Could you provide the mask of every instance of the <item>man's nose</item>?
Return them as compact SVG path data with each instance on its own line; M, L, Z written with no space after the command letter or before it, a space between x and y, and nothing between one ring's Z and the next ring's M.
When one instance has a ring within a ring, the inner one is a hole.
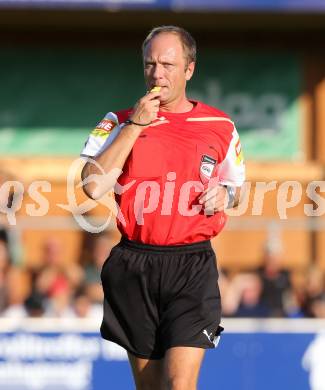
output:
M158 79L162 77L163 75L163 66L159 64L156 64L155 69L154 67L153 77L154 79Z

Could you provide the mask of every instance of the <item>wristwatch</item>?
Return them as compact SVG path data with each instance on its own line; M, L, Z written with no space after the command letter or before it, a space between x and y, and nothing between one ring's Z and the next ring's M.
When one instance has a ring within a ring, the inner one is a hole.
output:
M228 197L228 203L226 208L228 209L234 207L234 204L236 192L236 188L232 186L227 185L225 186L227 191Z

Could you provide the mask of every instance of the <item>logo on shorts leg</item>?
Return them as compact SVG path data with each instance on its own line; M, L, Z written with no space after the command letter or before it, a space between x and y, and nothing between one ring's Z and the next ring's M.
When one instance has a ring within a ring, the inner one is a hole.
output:
M210 334L209 334L205 328L202 333L203 333L214 346L217 347L218 344L220 339L220 336L214 336L212 331Z

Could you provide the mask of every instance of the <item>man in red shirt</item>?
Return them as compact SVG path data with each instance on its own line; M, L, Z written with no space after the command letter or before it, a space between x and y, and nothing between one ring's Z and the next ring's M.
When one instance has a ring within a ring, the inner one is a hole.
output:
M115 186L115 196L118 207L117 223L122 236L121 242L114 248L103 266L101 275L104 292L104 316L101 328L102 336L121 345L127 350L137 388L142 390L151 389L195 390L205 349L215 347L222 329L220 325L221 309L217 267L210 239L220 232L226 221L224 209L238 204L239 190L244 181L245 171L238 134L231 119L220 110L187 98L186 85L193 75L196 59L196 44L191 35L183 29L175 26L163 26L152 29L143 44L144 75L148 93L139 100L133 108L114 113L109 112L90 135L81 156L93 158L97 164L87 161L82 172L84 190L89 197L97 199ZM98 166L102 168L106 175L101 175Z

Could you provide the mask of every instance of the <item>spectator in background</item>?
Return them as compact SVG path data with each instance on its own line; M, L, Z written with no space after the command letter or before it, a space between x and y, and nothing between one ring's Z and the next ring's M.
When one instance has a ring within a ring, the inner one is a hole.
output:
M274 317L282 317L286 316L285 303L285 299L292 288L288 271L283 269L281 258L281 254L279 249L269 244L267 244L264 249L262 261L262 265L258 270L262 283L262 300L268 308L269 316Z
M284 298L285 303L284 307L286 315L286 317L291 318L303 318L304 316L300 302L301 302L301 295L299 289L295 288L292 288L285 293L285 300Z
M317 296L312 298L309 303L309 310L310 316L314 318L325 319L325 292L323 292L323 293Z
M88 295L87 294L85 286L81 286L75 293L73 303L73 310L76 317L83 318L91 317L90 313L91 311L91 302Z
M223 302L223 313L225 316L244 317L255 317L259 318L264 317L268 317L270 313L268 306L265 303L262 298L262 290L263 288L262 281L258 273L252 272L245 273L241 273L234 276L231 280L227 288Z
M72 261L64 263L63 258L62 244L54 237L50 237L44 242L41 266L32 270L32 291L26 303L37 303L39 314L43 311L46 316L62 317L66 316L71 317L73 312L71 304L73 293L83 282L84 277L84 273L81 267Z
M73 290L71 286L68 282L67 284L60 284L56 286L47 300L46 309L44 314L46 317L63 318L70 318L74 317L73 306L72 308Z
M31 285L30 280L30 275L24 270L18 267L12 266L8 271L6 276L5 283L5 289L6 309L2 313L2 317L13 318L25 318L28 314L26 311L24 303L30 292Z
M27 316L28 314L25 309L24 302L30 291L30 275L19 267L13 265L10 256L8 242L8 236L6 230L0 228L0 312L2 317L13 318L22 318Z
M5 283L7 274L10 267L11 262L8 248L6 232L4 230L0 230L0 314L5 309L6 305L6 301L5 296L6 294L5 289L6 291Z
M111 231L101 233L95 236L85 233L83 243L83 248L81 252L81 257L79 262L83 269L85 274L84 282L87 294L93 304L99 304L102 308L103 296L103 292L100 277L100 273L104 262L109 255L112 248L114 246L119 242L120 234L114 230L109 230Z
M315 266L310 268L306 275L304 293L304 298L302 304L302 308L303 312L306 317L325 318L325 274L322 270Z
M100 324L103 314L102 305L97 304L93 304L91 299L87 290L87 286L83 285L75 292L73 302L73 307L74 315L79 318L97 318Z
M27 298L24 303L27 316L30 317L36 318L43 317L45 313L45 306L43 298L40 294L36 292L32 292Z

